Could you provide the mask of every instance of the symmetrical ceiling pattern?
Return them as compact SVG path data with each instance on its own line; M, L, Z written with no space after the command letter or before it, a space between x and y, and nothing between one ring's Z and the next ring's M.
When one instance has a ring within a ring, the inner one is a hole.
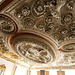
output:
M0 48L1 48L0 51L1 57L5 58L13 62L21 65L25 65L26 67L35 68L39 68L39 69L44 67L45 68L58 67L58 68L62 65L63 68L67 67L71 67L72 68L71 66L75 65L75 0L15 0L8 6L0 12Z

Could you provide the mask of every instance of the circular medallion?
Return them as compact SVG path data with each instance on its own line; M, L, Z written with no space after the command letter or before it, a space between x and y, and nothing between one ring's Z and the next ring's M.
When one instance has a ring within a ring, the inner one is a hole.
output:
M4 33L13 33L17 32L17 26L15 22L10 18L8 16L4 15L1 14L0 17L0 30Z
M38 0L36 0L32 6L32 13L35 17L39 17L43 15L44 15L45 12L44 1Z
M44 63L53 62L55 60L56 56L56 51L54 47L53 47L51 43L41 36L31 33L18 33L14 35L10 38L10 43L12 48L20 55L24 58L30 60L35 61L33 62Z
M73 18L73 14L70 12L66 13L65 13L62 19L62 23L65 24L70 24L72 22Z
M28 6L24 6L22 9L22 13L25 17L26 16L30 15L30 8Z
M29 18L25 18L24 21L24 26L29 26L33 27L35 23L33 20L34 19Z

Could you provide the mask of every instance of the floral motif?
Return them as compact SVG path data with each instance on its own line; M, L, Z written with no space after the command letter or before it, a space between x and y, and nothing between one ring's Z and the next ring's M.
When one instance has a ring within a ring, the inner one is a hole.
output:
M30 8L28 6L24 6L22 9L22 13L24 16L28 16L30 13Z
M37 17L39 17L44 14L45 11L44 2L40 0L36 0L33 5L32 8L32 14Z
M19 6L21 7L17 9L15 14L17 14L15 15L19 18L26 17L30 15L30 8L27 4L23 4L25 5Z
M53 50L50 46L50 42L48 45L48 42L44 39L36 35L35 35L28 33L27 34L23 34L19 35L19 33L17 37L16 34L13 39L12 37L13 42L12 40L12 44L14 47L15 51L18 51L16 52L24 58L28 58L26 59L33 60L35 62L42 63L46 63L51 62L55 59L53 58L57 58L54 56L56 56L54 51Z
M27 26L32 26L30 27L34 26L35 23L34 22L31 18L25 18L24 21L24 25Z
M73 18L73 14L69 12L70 13L65 13L62 20L62 23L70 24L72 22Z
M61 58L63 57L62 61L61 59L62 64L68 64L70 63L75 64L75 59L72 55L75 51L75 42L74 44L75 38L75 26L74 9L74 1L72 0L37 0L33 1L29 0L26 0L25 2L21 4L19 0L20 5L12 9L11 7L11 12L7 11L9 13L5 13L15 18L18 23L19 30L18 32L22 31L26 32L22 35L22 33L18 35L17 34L19 33L17 33L11 38L13 38L12 43L10 43L12 48L14 47L15 51L23 58L28 60L28 61L32 60L32 62L36 62L45 64L46 63L50 64L49 63L54 61L56 63L54 60L56 57L55 53L56 53L56 50L54 50L54 45L57 50L58 47L59 55L61 51L62 53ZM4 33L15 33L16 29L14 26L15 26L15 22L14 24L12 20L11 20L6 17L5 18L3 22L3 19L0 19L0 30ZM4 45L2 40L0 40L0 46L2 46L3 48L0 49L1 54L3 52L4 54L8 52L4 47L3 47ZM17 56L13 54L11 57L12 58L18 59L18 56ZM18 36L14 37L15 35L17 35ZM34 33L36 34L33 35L33 33ZM43 39L44 39L43 41L41 40ZM67 54L68 52L69 54L69 55ZM60 58L57 60L58 61ZM3 16L2 18L4 18ZM30 32L31 34L29 34ZM38 37L37 35L38 33ZM42 39L40 38L42 37ZM44 40L46 39L46 41ZM13 13L15 14L12 14ZM48 42L50 43L47 43Z

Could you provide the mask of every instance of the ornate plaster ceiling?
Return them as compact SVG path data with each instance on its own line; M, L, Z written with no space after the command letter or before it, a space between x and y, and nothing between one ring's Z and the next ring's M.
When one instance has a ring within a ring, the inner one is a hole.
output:
M0 12L0 55L1 57L11 61L12 62L22 65L28 68L30 67L30 68L34 69L34 68L38 69L43 68L60 68L61 65L63 66L61 68L75 68L75 0L14 0L12 3Z

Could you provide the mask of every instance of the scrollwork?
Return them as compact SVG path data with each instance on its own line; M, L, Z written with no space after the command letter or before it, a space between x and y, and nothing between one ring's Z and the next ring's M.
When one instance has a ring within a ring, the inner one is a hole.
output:
M17 29L16 30L16 25L15 24L10 18L5 15L0 15L0 28L2 32L7 33L15 33Z
M44 1L38 0L36 0L32 6L32 14L37 17L39 17L44 14L45 10L44 3Z
M33 27L35 23L31 18L25 18L24 20L24 24L25 26L29 26Z
M5 43L3 41L3 37L0 37L0 53L4 54L9 52L9 50L5 47Z
M44 31L45 29L45 25L44 21L40 20L42 21L39 21L36 25L36 27L40 30Z
M71 51L69 52L74 51L75 51L75 43L71 44L68 44L63 46L62 49L65 51L69 51L67 52Z
M64 28L65 29L63 29L59 32L62 34L67 34L68 32L68 30Z
M65 13L62 19L62 23L65 24L71 24L71 23L73 19L73 14L69 12L67 13Z
M53 17L49 15L45 18L45 22L48 24L53 22Z
M13 45L16 52L24 58L30 60L35 61L33 62L44 63L52 62L55 58L56 54L55 56L55 53L50 46L49 46L47 41L36 35L34 35L29 33L27 34L22 34L20 37L20 35L16 37L13 37L16 39L11 39L15 42L12 42L12 46ZM44 42L45 41L47 42Z
M34 0L36 1L32 1L31 4L27 3L28 4L23 3L23 5L18 7L19 11L20 9L19 17L23 17L21 21L25 24L22 26L26 27L28 26L33 27L33 30L37 28L37 30L39 30L46 33L51 36L52 36L55 41L59 43L61 43L65 41L66 40L71 39L69 40L74 39L74 35L75 37L74 32L75 34L74 23L73 24L74 17L73 12L68 10L67 9L68 6L71 6L72 9L72 5L71 5L73 2L73 0L68 1L62 0L64 1L60 0L44 0L46 1L38 0ZM25 9L25 17L23 11L21 10ZM66 10L68 11L64 12L62 11L61 13L61 10ZM27 12L29 12L27 16L26 15ZM65 9L64 7L65 5ZM33 20L34 18L35 20ZM33 22L35 21L35 23ZM70 36L71 35L73 36Z
M74 64L75 62L75 53L71 53L73 54L68 54L64 55L62 59L61 59L59 63L61 63L63 61L62 65L63 64Z
M26 3L24 4L17 9L15 13L16 14L14 15L20 19L24 17L25 17L29 16L31 11L30 12L30 8L28 4Z
M12 24L7 22L8 21L1 23L1 30L3 30L5 32L10 32L14 30L14 28Z
M24 6L22 9L22 13L24 16L28 16L30 13L30 8L28 6Z
M75 52L75 42L74 44L75 38L75 33L74 12L74 3L75 1L71 0L38 0L32 1L27 0L27 1L20 3L20 5L17 3L20 6L14 5L18 6L12 9L11 7L11 12L7 13L6 14L10 15L14 18L15 18L18 23L19 30L18 32L22 31L26 32L22 35L22 33L14 37L14 36L19 33L16 33L11 39L13 38L12 43L10 43L10 45L16 52L19 55L23 58L33 62L44 63L44 64L46 63L53 62L56 57L56 56L53 50L51 49L54 49L53 44L47 43L46 42L48 41L44 41L45 39L42 41L43 38L41 39L39 36L46 37L46 39L52 42L56 45L56 48L58 48L60 52L63 52L63 55L60 56L63 57L61 61L61 64L68 64L70 63L75 64L75 59L72 53ZM4 33L1 33L4 35L6 33L15 33L16 31L16 29L15 24L13 20L6 16L0 16L0 31ZM19 61L19 56L13 53L10 53L8 49L5 46L2 40L0 40L0 53L4 55L6 54L9 57L14 60L18 59ZM32 34L26 33L28 32L32 33ZM33 35L33 33L34 33L36 34ZM68 52L69 54L69 55L67 54ZM59 57L58 61L60 59ZM38 32L38 36L37 35ZM19 27L20 26L22 27ZM67 43L69 44L66 44Z

